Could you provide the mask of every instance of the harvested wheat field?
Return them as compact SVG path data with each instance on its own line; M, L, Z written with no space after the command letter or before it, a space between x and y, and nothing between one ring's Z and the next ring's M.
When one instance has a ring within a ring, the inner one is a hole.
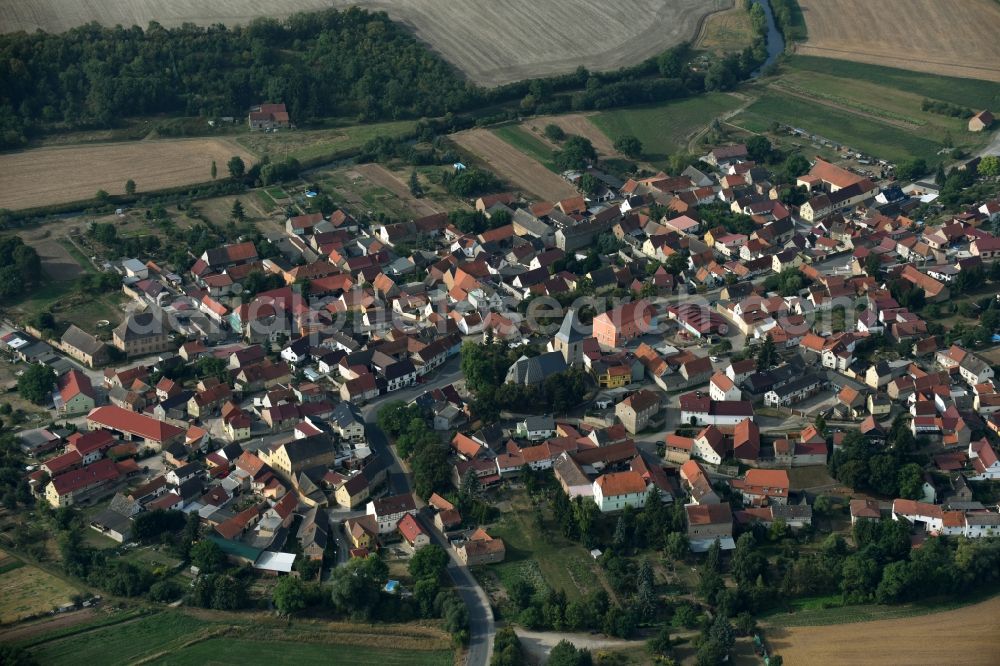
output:
M137 25L144 28L154 20L167 27L190 23L200 25L246 23L259 16L283 17L299 11L319 10L330 6L327 0L216 0L209 2L195 0L4 0L0 5L0 31L5 32L44 30L51 32L61 32L89 22L97 22L108 27L120 24L126 26Z
M619 152L615 150L612 142L589 118L589 114L569 114L556 116L540 116L529 120L524 123L527 128L539 136L540 140L549 143L542 133L547 124L554 124L560 127L568 135L577 135L589 139L594 147L601 156L610 157L620 157ZM557 150L559 145L553 144Z
M797 665L858 666L889 664L905 664L909 666L937 666L945 663L951 666L984 666L995 663L1000 645L1000 635L996 631L996 620L1000 615L1000 595L985 602L939 613L888 620L824 626L767 628L766 635L774 651L783 657L784 663Z
M168 27L187 22L203 25L245 23L257 16L283 17L295 12L325 8L355 6L385 13L410 27L418 37L478 84L496 85L526 78L572 71L581 65L601 71L636 63L682 41L694 39L706 15L733 7L733 0L577 0L342 0L219 0L209 3L196 0L8 0L0 4L0 29L4 32L41 29L57 32L88 22L146 26L152 19Z
M1000 81L1000 4L993 0L879 0L799 0L808 33L808 40L797 48L797 53L875 64L936 74L994 81Z
M535 160L521 152L488 130L484 129L475 129L454 134L451 138L462 148L472 153L483 161L496 175L505 180L521 191L533 194L545 200L554 201L578 195L575 188L560 176L547 169Z
M222 139L183 139L52 147L0 154L0 208L19 209L91 199L99 189L112 194L122 194L127 180L134 179L138 192L155 190L211 181L211 163L215 160L220 177L226 174L226 163L235 155L241 156L248 165L256 161L245 149Z

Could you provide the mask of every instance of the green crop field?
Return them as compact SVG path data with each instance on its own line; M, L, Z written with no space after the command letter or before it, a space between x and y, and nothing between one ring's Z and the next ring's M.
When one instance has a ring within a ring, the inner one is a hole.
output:
M996 83L963 78L950 77L893 68L811 56L793 56L788 58L787 67L794 71L809 72L876 84L881 89L890 88L975 109L994 108L1000 106L1000 84ZM879 102L876 97L873 102Z
M199 666L210 663L240 664L289 663L300 665L350 664L356 666L448 666L454 662L454 655L448 651L397 650L351 645L337 645L271 641L266 642L232 638L214 638L180 649L150 663L165 666Z
M286 663L307 664L348 663L362 666L414 664L418 666L446 666L453 663L454 653L448 647L448 642L432 628L408 625L363 625L285 622L243 614L230 613L195 616L176 610L167 610L135 618L126 616L113 623L99 622L77 628L67 635L57 630L50 637L43 635L32 640L30 649L37 662L48 665L91 663L111 665L141 662L178 665ZM388 647L370 647L363 642L372 631L385 636Z
M196 632L205 628L208 624L185 614L173 612L165 612L135 620L99 628L38 645L32 652L39 663L50 665L90 663L108 665L129 663L165 650L175 650L195 637Z
M969 109L996 108L1000 103L1000 84L913 72L881 66L807 56L791 56L782 64L781 74L765 87L751 88L760 96L757 101L733 119L731 123L755 132L766 132L776 122L802 129L880 158L898 162L920 157L933 164L947 158L942 152L957 146L970 154L983 145L987 137L967 132L966 118L932 113L921 108L925 99L949 103Z
M731 121L736 125L757 133L768 131L774 122L800 128L877 157L899 162L921 157L932 163L938 160L937 153L944 146L940 143L924 137L918 130L909 131L878 120L872 117L865 117L849 111L835 108L769 89L755 102Z
M523 128L517 125L508 125L492 130L496 135L504 141L523 153L531 157L552 171L558 173L553 161L553 150L542 141Z
M704 95L653 106L637 107L606 111L591 117L592 122L613 141L624 135L634 135L642 142L646 158L656 164L661 163L674 153L687 150L687 142L696 131L709 125L713 119L738 107L741 101L735 96L721 93L709 93Z

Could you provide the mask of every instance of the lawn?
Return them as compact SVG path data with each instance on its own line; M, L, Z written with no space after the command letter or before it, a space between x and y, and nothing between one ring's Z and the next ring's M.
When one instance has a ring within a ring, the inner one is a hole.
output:
M536 521L537 510L531 506L525 496L517 496L512 503L512 511L505 514L497 524L488 528L491 534L503 539L506 547L506 558L504 563L491 568L505 585L517 578L526 578L536 587L543 582L554 589L564 591L569 600L579 599L601 587L602 572L583 546L562 536L547 511L542 513L544 517L541 527Z
M97 273L93 264L74 243L67 238L63 238L58 241L76 261L85 273Z
M212 638L178 650L149 663L165 666L199 666L210 663L249 664L271 663L275 664L294 663L300 665L350 664L354 666L450 666L454 661L454 655L449 651L436 651L398 650L352 645L334 645L269 641L265 642L231 638Z
M251 152L261 157L268 154L273 159L295 158L305 165L315 165L334 160L358 149L371 139L378 137L396 137L411 132L415 126L415 121L398 121L382 123L346 126L337 128L316 130L294 130L271 133L256 132L240 136L237 141Z
M269 212L277 207L276 202L269 196L265 190L261 189L253 190L253 194L265 212Z
M0 623L10 623L29 616L48 611L70 601L71 596L81 591L65 581L34 566L29 565L17 566L20 561L15 559L8 560L5 553L0 550L0 557L4 560L3 572L0 576Z
M732 120L733 124L754 132L761 133L769 131L774 122L806 130L830 140L877 157L899 162L922 157L932 163L937 161L937 152L943 148L941 143L924 138L919 131L911 132L875 119L860 116L850 112L829 107L771 89L765 91L760 98Z
M135 620L87 631L40 644L32 651L38 662L46 665L94 663L108 666L115 664L127 664L160 652L177 650L182 645L195 638L196 632L210 626L197 618L177 612L164 612Z
M494 134L518 150L533 158L547 168L557 173L559 173L553 162L553 150L546 144L519 125L507 125L493 130Z
M710 124L713 119L738 107L741 101L735 96L719 93L710 93L686 99L653 106L627 108L603 112L591 117L592 122L613 141L624 135L634 135L642 142L646 158L659 166L673 153L686 152L688 142L694 133Z

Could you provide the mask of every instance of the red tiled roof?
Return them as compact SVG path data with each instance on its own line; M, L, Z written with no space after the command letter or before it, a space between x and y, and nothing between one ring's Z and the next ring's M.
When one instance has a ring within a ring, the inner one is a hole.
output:
M606 497L642 493L646 491L647 484L640 473L632 471L628 471L601 475L595 482L601 489L602 495Z
M95 394L90 380L88 376L76 370L70 370L58 379L58 387L61 399L65 403L80 394L93 398Z
M483 448L480 444L469 437L461 433L456 433L451 443L452 447L460 454L470 459L477 457L481 453Z
M185 432L180 428L156 419L112 405L107 405L93 409L87 416L87 421L101 426L138 436L144 439L161 443L181 435Z
M426 535L426 531L421 526L414 516L408 513L397 523L397 528L405 540L412 545L421 534Z
M62 496L118 478L120 472L114 462L109 459L103 459L80 469L70 471L55 477L51 481L58 495Z
M99 430L80 433L75 433L68 438L69 443L68 448L75 450L82 456L85 456L93 451L103 449L112 446L115 440L111 433L106 430Z
M724 524L731 524L732 520L732 512L729 503L714 504L690 505L685 506L689 525L695 525Z

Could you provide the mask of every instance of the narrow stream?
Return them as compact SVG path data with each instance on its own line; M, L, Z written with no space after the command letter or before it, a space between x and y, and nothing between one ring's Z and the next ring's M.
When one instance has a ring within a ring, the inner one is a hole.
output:
M752 74L752 78L756 78L760 76L763 70L776 61L779 55L783 53L785 49L785 42L783 36L777 27L769 0L754 0L756 4L760 4L764 11L766 17L767 29L767 35L766 39L767 49L767 58L763 65L756 71Z

